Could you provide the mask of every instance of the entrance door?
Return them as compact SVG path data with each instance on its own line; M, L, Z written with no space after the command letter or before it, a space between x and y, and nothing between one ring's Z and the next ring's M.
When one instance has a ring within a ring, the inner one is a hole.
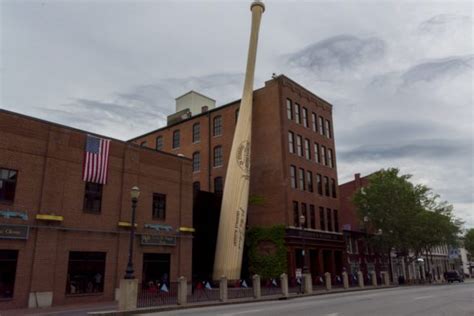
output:
M4 299L12 298L14 289L16 272L18 254L18 250L0 250L0 299Z
M166 283L169 288L170 259L170 254L150 253L145 253L143 256L143 266L142 283L144 286L152 282L156 284L161 284Z

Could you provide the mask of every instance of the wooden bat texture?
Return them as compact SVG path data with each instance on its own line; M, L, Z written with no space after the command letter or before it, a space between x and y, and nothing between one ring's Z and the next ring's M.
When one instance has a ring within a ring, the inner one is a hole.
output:
M261 19L265 8L263 3L255 0L251 5L252 21L247 64L242 98L240 106L239 115L235 131L230 154L224 187L217 241L213 275L213 279L217 280L224 276L229 280L236 280L240 279L245 233L249 192L251 133L253 88L259 28Z

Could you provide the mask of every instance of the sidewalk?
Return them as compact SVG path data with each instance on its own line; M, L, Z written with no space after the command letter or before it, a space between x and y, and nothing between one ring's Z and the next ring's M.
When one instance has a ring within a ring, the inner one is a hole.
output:
M57 316L66 315L86 315L90 312L104 311L108 311L113 310L118 308L117 302L110 302L93 303L76 305L63 305L51 307L44 308L24 309L0 310L0 316L14 316L25 315L34 316L53 315Z
M364 288L352 287L348 289L338 288L334 288L330 291L323 289L319 289L309 294L302 294L290 293L288 298L284 298L281 294L275 295L264 296L259 299L250 298L234 299L230 299L226 302L214 301L195 303L190 303L183 306L177 305L157 306L153 307L139 308L129 311L120 311L114 310L91 312L87 315L133 315L167 311L200 307L218 306L234 304L240 304L270 301L277 300L292 299L302 297L319 296L342 293L348 293L360 291L364 291L386 289L397 287L398 286L365 286Z

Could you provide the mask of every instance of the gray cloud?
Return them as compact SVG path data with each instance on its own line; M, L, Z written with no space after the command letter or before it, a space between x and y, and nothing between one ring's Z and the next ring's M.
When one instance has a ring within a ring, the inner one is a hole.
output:
M386 49L386 44L382 39L375 37L362 39L352 35L344 35L331 37L311 45L303 49L288 56L287 61L290 66L300 67L305 68L314 72L331 72L340 71L338 72L350 71L359 66L379 60L384 57Z

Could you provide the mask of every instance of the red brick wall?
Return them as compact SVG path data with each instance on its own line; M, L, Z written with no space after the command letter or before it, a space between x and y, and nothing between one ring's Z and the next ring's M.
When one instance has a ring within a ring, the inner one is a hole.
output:
M250 205L248 215L248 225L267 226L278 224L292 225L293 221L292 201L295 200L301 203L314 204L316 208L316 222L319 223L318 206L339 210L339 199L318 195L315 178L317 173L335 179L337 191L337 169L334 138L334 127L332 121L332 106L284 76L267 81L264 87L254 91L253 103L250 196L263 197L264 204L260 205ZM138 145L145 141L147 146L154 147L157 136L164 136L164 151L183 154L190 159L196 150L201 151L201 171L193 174L193 181L200 181L202 190L213 192L213 179L218 176L225 176L235 125L235 112L240 105L240 101L223 106L168 127L162 128L132 140ZM334 167L330 168L314 161L313 147L311 147L312 161L288 152L288 129L311 140L311 144L316 142L333 150ZM313 177L314 192L294 190L290 188L289 168L290 164L312 171ZM308 129L287 119L286 110L286 101L287 97L307 108L309 124ZM312 131L311 112L330 120L332 129L332 138L328 138ZM217 145L223 145L224 164L221 168L206 167L213 154L212 148ZM212 134L212 119L219 114L223 116L223 136L209 138L209 119ZM197 122L201 123L201 140L199 144L192 144L192 126ZM181 132L181 145L179 149L171 149L172 133L178 128Z
M111 141L108 182L103 189L101 214L83 213L83 203L85 184L82 180L82 165L86 136L85 132L42 121L5 111L0 111L0 167L19 170L14 204L0 203L0 210L13 210L28 213L28 220L0 218L0 224L18 224L31 226L28 240L10 240L0 239L0 249L19 249L14 296L12 300L0 301L0 309L27 307L29 292L54 292L53 304L57 304L112 300L119 280L123 277L128 255L128 230L117 226L119 221L130 221L131 213L130 188L135 185L140 186L141 192L137 208L137 233L157 233L152 230L144 228L144 224L167 224L176 229L182 226L192 227L192 173L190 160L159 152L115 140ZM107 251L104 294L81 297L65 295L69 251ZM171 253L170 279L174 280L182 274L191 280L191 238L183 236L176 247L156 246L141 246L138 237L135 243L134 262L136 276L140 281L142 272L142 256L144 252ZM160 221L152 219L152 195L155 191L167 195L166 221ZM40 213L60 215L64 217L63 223L50 223L34 219Z

